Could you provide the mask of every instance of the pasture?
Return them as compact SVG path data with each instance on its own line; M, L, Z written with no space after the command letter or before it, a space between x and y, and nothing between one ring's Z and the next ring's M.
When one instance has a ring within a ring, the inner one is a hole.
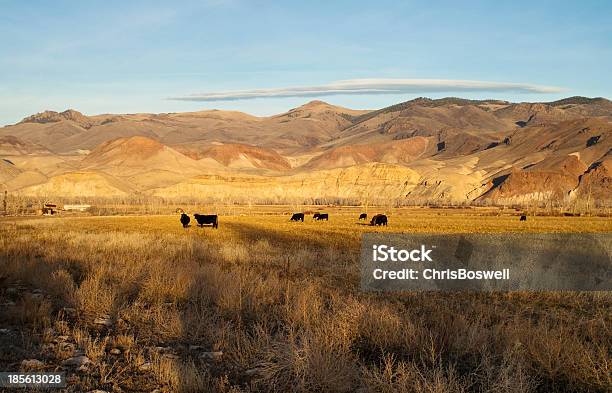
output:
M359 291L359 247L361 234L367 231L441 233L490 232L610 232L612 219L604 217L530 217L522 223L517 215L498 215L486 210L393 209L387 227L372 227L358 220L359 209L326 209L330 221L315 221L308 214L303 222L289 222L290 216L273 207L220 212L218 229L181 226L178 215L91 217L0 218L0 354L0 370L67 370L70 382L68 391L199 392L397 392L608 392L611 386L612 295L608 293L434 293L368 294ZM69 361L83 354L81 365ZM41 363L21 363L32 358Z

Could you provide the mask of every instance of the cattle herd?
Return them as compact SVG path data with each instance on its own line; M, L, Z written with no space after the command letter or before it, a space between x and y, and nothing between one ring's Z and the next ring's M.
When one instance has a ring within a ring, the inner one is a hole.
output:
M216 229L218 228L218 215L213 215L193 214L193 215L198 227L204 227L205 225L209 225ZM388 226L388 219L386 215L382 214L378 214L373 216L370 222L369 226ZM177 212L180 213L180 222L184 228L188 228L191 221L190 217L181 209L177 209ZM329 214L317 212L313 214L312 219L318 221L329 221ZM304 222L305 213L293 213L289 221L299 221ZM368 216L366 212L359 215L359 220L367 220ZM527 217L524 213L520 217L520 221L526 221Z
M216 229L218 228L218 215L213 215L193 214L193 215L198 227L204 227L205 225L209 225ZM382 214L378 214L373 216L370 222L370 226L387 226L388 220L386 215ZM177 209L177 213L180 213L180 222L185 229L190 227L191 218L181 209ZM313 214L312 219L318 221L329 221L329 213L320 213L318 212ZM299 221L304 222L305 213L293 213L289 221ZM359 215L359 220L367 220L367 213L363 213Z
M373 216L370 222L370 226L387 226L388 222L387 216L383 214L378 214ZM329 214L317 212L313 214L312 219L318 221L324 220L325 221L329 221ZM289 221L299 221L304 222L305 213L293 213ZM361 213L359 216L359 220L367 220L368 217L366 213Z

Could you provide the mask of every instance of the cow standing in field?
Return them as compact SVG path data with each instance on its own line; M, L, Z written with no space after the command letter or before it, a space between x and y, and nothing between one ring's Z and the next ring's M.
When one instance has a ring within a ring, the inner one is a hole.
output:
M205 225L212 225L213 228L217 229L218 227L218 215L208 215L194 214L194 217L198 225L198 226L202 227Z
M527 216L523 214L523 215L520 216L520 221L527 221Z
M181 212L180 221L183 226L183 228L188 228L189 226L190 221L190 217L186 214Z
M304 220L304 213L293 213L292 217L291 217L290 221L299 221L303 222Z
M361 213L359 217L359 220L367 220L367 214L365 213Z
M373 216L371 221L370 224L372 226L387 226L388 220L386 215L382 214L378 214L378 215Z
M313 215L313 219L318 221L320 220L324 220L328 221L329 217L328 213L316 213Z

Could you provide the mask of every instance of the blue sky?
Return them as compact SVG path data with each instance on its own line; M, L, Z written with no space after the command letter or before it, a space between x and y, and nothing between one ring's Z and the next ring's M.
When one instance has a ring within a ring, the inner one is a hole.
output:
M517 1L513 2L397 1L335 1L281 2L217 0L191 2L33 1L0 1L0 124L11 124L30 114L45 110L77 109L87 114L186 111L216 108L238 110L263 115L281 112L316 98L352 108L378 108L419 96L453 96L508 99L514 101L548 101L571 95L611 97L612 85L612 1ZM453 81L441 90L413 87L395 94L344 94L328 96L323 91L338 80L379 80L408 79L465 80L507 83L563 88L551 91L497 88L459 89ZM225 97L230 90L284 89L297 87L322 87L307 97L282 97L212 101L168 99L213 92Z

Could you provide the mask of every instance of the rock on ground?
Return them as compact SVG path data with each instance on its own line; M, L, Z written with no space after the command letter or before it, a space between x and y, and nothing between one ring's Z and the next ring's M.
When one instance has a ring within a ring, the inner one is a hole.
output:
M75 356L71 358L67 359L62 362L62 365L67 366L75 366L79 367L89 363L91 363L91 361L88 357L84 355L79 355L81 356Z

